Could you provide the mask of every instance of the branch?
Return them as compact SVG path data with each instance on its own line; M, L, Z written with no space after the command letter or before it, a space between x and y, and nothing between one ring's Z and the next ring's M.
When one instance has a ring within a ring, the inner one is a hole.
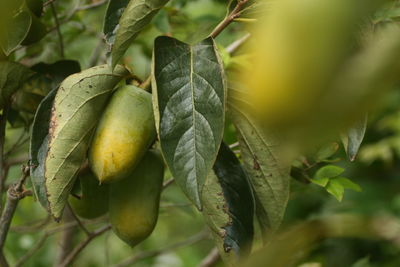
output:
M215 246L209 253L202 261L199 265L199 267L210 267L215 266L220 259L220 255L218 250Z
M64 46L63 39L60 28L60 24L55 7L52 1L50 4L50 5L54 19L56 24L56 28L59 40L60 50L60 54L61 58L64 58Z
M91 234L87 228L85 227L81 221L77 216L71 207L70 204L67 204L67 208L68 208L72 216L75 220L80 228L84 231L87 236L90 236Z
M111 229L111 225L107 225L103 227L90 234L87 238L75 247L65 259L59 266L60 267L66 267L71 265L72 263L83 249L95 238L99 236L110 229Z
M7 119L8 110L9 108L7 104L3 109L3 113L0 117L0 213L2 210L2 196L4 185L5 187L6 174L4 162L4 152L5 138L5 134Z
M9 228L15 211L18 204L19 200L23 198L27 195L29 191L24 191L23 185L26 179L29 175L29 168L23 165L22 175L19 181L15 184L9 188L7 196L8 196L5 208L0 219L0 254L2 254Z
M245 5L249 0L238 0L236 5L235 7L230 14L227 15L221 23L217 25L210 35L212 38L216 38L230 23L240 16L242 10Z
M208 232L206 231L201 231L201 232L194 235L190 237L186 240L173 244L164 248L150 251L145 251L137 254L132 257L126 259L118 264L117 264L112 267L117 267L132 266L136 263L144 259L154 257L159 255L164 254L172 250L182 247L191 245L196 243L207 238L208 236Z
M230 44L226 49L226 51L230 54L232 54L250 38L251 34L249 33L248 33L244 35L244 36Z
M164 190L175 182L175 179L173 178L170 179L164 182L163 186L163 190Z

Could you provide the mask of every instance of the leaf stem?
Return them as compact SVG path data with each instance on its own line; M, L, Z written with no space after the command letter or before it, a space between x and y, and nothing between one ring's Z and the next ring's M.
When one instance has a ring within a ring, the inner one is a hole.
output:
M241 11L245 5L249 0L238 0L236 5L232 12L227 15L215 28L210 35L212 38L216 38L230 23L240 16L241 12Z

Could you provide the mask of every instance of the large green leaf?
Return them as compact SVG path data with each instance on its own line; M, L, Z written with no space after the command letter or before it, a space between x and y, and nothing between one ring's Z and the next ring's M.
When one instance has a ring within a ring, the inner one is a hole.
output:
M109 1L104 21L103 32L105 36L107 43L112 44L113 44L115 39L115 35L118 29L119 25L119 21L123 12L128 4L130 0L112 0L114 1Z
M73 185L78 171L85 159L90 139L93 132L97 124L99 117L105 106L113 89L128 73L126 69L119 65L113 73L109 66L105 65L100 65L70 76L61 83L56 95L51 109L51 113L47 138L42 144L37 156L38 167L43 173L38 172L38 176L44 175L38 178L39 184L43 184L44 179L45 189L35 191L46 192L50 212L55 219L59 219L61 215L71 189ZM32 152L36 151L38 146L37 144L30 148Z
M0 45L6 55L9 55L25 38L27 36L32 23L32 17L30 11L26 10L23 10L17 14L9 21L7 21L6 28L4 32L2 32L2 36L0 36Z
M233 121L236 127L240 146L241 154L244 164L255 194L256 206L256 214L264 234L270 233L276 230L279 226L283 218L289 196L290 184L290 166L284 158L280 150L281 146L278 137L271 133L260 125L260 123L247 112L245 108L241 107L230 100L229 105ZM231 89L230 94L230 99L242 101L243 96L239 93Z
M225 97L226 93L223 68L217 53L214 42L210 37L198 44L191 46L169 37L159 37L155 40L153 70L153 95L156 123L163 155L175 179L187 196L201 209L200 193L205 182L206 178L214 163L222 139L224 124Z
M20 88L21 88L24 82L35 73L30 69L18 63L14 62L5 61L1 61L0 64L0 108L2 108L5 102L8 101L12 94Z
M203 214L206 222L212 231L213 235L222 257L227 264L235 263L239 256L246 256L250 251L253 238L253 228L254 202L251 188L246 175L239 161L229 147L223 143L220 148L216 162L206 182L202 193L203 207L204 207Z
M347 154L350 160L350 161L354 161L356 157L362 142L363 141L366 130L367 124L367 116L364 117L364 118L356 122L352 127L347 130L347 133L342 135L342 140Z
M139 33L152 19L157 13L169 0L131 0L121 16L114 43L111 54L112 62L112 66L114 67L122 57L133 41Z

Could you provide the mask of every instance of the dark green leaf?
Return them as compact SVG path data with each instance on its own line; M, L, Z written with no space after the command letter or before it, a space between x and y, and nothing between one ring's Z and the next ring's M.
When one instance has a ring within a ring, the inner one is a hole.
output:
M50 118L51 114L51 110L53 103L57 90L57 88L55 88L43 99L38 108L36 112L32 128L30 142L30 159L31 163L30 170L30 175L35 195L44 208L49 209L49 206L47 198L47 192L45 183L44 170L46 153L48 148L48 135Z
M246 175L239 161L229 147L223 143L220 148L216 162L205 184L202 195L202 200L204 207L203 214L207 223L211 229L222 257L227 263L235 263L239 256L246 256L250 251L253 238L253 228L254 202L250 185Z
M274 231L278 228L283 218L289 196L290 165L286 163L279 151L281 147L280 142L276 136L260 126L256 120L242 109L235 105L230 101L232 119L237 129L238 137L243 161L255 194L256 206L256 213L263 232L266 234L267 230ZM232 89L232 98L234 93Z
M80 65L78 61L72 60L61 60L51 64L41 63L39 63L33 66L32 69L33 70L39 73L48 77L52 80L52 84L53 86L57 85L63 81L66 77L70 75L81 71Z
M8 24L4 36L0 36L0 45L4 52L7 56L25 39L28 34L32 21L32 17L30 11L24 10L15 15Z
M30 70L30 69L18 63L6 61L1 61L0 64L0 109L3 108L4 103L9 100L12 94L20 88L21 88L24 82L35 73Z
M155 41L153 75L153 95L156 123L163 155L174 177L187 196L201 209L200 193L205 182L206 178L214 163L222 139L224 126L225 93L224 72L213 41L210 37L196 45L191 46L169 37L158 37Z
M44 177L49 205L52 216L56 219L60 218L79 169L85 160L90 139L99 119L99 114L101 114L114 88L128 73L126 69L119 65L113 73L109 66L105 65L94 67L68 77L61 83L53 103L48 134L48 141L42 145L43 150L47 145L45 158L43 163Z
M30 11L36 16L39 17L42 15L43 9L43 1L41 0L25 0L25 2Z
M130 0L111 0L113 1L109 1L104 21L103 32L105 36L107 43L112 44L114 43L115 34L116 34L119 25L119 21L123 12L128 4Z
M133 41L139 33L152 19L157 13L169 0L131 0L122 15L119 22L119 26L115 37L115 41L111 52L112 66L114 67L122 57Z

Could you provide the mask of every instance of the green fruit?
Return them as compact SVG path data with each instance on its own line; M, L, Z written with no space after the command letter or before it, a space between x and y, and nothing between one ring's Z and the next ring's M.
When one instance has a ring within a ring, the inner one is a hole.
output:
M91 172L87 172L87 173L79 176L76 182L76 184L80 189L79 197L74 195L70 195L69 202L73 210L78 216L83 218L90 219L96 218L104 214L108 211L108 198L109 190L108 185L99 185L99 183L95 176Z
M93 171L101 183L117 181L131 173L154 140L156 135L156 131L152 106L151 94L141 89L134 86L127 85L120 88L114 93L98 125L89 152L89 161Z
M21 44L24 45L29 45L37 42L41 40L47 33L46 27L40 20L40 19L33 14L31 14L32 20L30 28L28 33L24 40L23 40Z
M149 151L145 155L134 171L121 180L110 185L109 210L110 220L113 230L117 236L132 247L136 245L148 237L154 229L157 222L160 198L162 187L164 168L162 160L156 153Z

